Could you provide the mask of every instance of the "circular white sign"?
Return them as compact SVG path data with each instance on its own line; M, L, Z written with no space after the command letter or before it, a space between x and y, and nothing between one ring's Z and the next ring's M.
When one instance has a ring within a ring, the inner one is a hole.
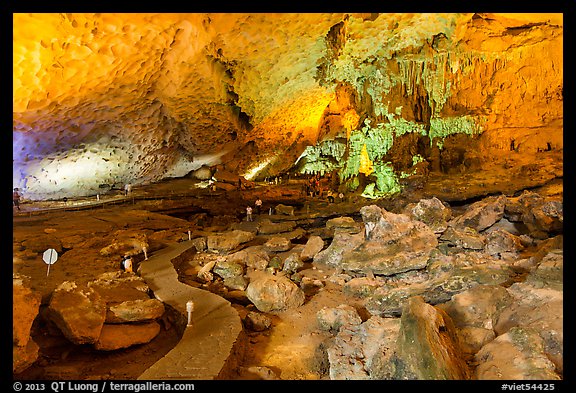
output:
M43 259L46 264L50 265L55 263L58 258L58 254L56 250L51 248L52 249L47 249L43 254Z

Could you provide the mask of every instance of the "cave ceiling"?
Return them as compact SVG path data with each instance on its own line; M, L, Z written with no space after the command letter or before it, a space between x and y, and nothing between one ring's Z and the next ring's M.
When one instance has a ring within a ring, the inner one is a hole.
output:
M510 147L511 140L525 154L547 147L562 149L563 31L562 14L399 13L395 14L323 13L77 13L13 14L13 185L22 188L29 199L93 194L101 184L130 182L136 184L183 176L201 167L219 165L232 172L250 179L289 170L299 163L301 172L310 173L337 170L349 177L359 174L361 159L367 155L379 174L386 173L389 155L400 136L414 135L442 147L444 139L453 134L480 135L479 154L496 156ZM417 155L405 141L407 160L412 163Z

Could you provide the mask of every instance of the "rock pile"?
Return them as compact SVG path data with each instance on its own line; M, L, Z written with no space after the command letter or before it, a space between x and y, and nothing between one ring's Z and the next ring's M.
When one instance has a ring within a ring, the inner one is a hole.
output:
M232 248L211 257L202 249L189 261L189 273L209 265L213 274L212 283L223 282L223 296L227 293L241 294L262 313L277 313L301 307L315 292L327 284L338 285L350 302L336 307L319 310L317 316L318 330L332 334L320 347L327 375L331 379L559 379L563 373L562 288L562 203L526 191L519 197L491 196L469 205L458 213L435 197L405 206L401 213L394 213L375 204L359 208L360 221L345 216L327 219L320 237L314 229L306 229L305 241L293 242L289 235L301 225L298 216L275 216L274 223L267 219L255 224L249 245ZM317 268L334 272L325 280L311 279L308 273ZM218 258L213 266L204 261Z

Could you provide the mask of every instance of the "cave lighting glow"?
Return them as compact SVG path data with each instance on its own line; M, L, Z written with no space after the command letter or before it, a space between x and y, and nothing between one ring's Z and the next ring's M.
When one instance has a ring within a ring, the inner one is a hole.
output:
M24 192L48 198L57 199L72 195L90 196L100 192L98 184L111 184L123 180L124 172L118 159L115 159L105 147L99 146L86 151L79 149L73 149L59 155L51 157L46 157L41 160L36 160L27 164L25 170L26 175Z
M268 165L269 165L273 158L269 158L259 163L258 164L247 171L243 176L246 180L252 180Z

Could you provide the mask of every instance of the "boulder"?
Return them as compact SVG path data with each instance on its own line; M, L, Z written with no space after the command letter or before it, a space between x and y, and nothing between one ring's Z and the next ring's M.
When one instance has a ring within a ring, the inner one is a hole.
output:
M557 380L561 379L555 371L555 366L547 357L544 352L544 343L537 331L531 328L514 327L504 334L500 335L480 349L474 359L478 364L475 371L475 379L482 380Z
M470 227L479 232L489 227L498 221L503 217L507 199L505 195L487 197L480 201L474 203L467 207L463 214L453 219L449 222L449 226L458 227Z
M246 289L246 294L249 300L255 305L258 310L262 312L281 311L301 306L304 302L305 298L304 292L293 282L288 278L284 276L278 276L264 273L250 279L250 283Z
M13 372L18 373L22 372L29 367L38 359L39 347L31 337L31 331L32 325L38 314L41 302L42 295L29 288L26 283L28 278L13 272L12 303L12 318L13 366Z
M40 293L35 292L25 284L26 277L13 273L12 302L12 326L13 324L12 334L13 346L26 347L30 338L30 332L34 321L39 312L42 297Z
M450 317L442 310L426 303L421 296L413 296L408 300L402 313L396 351L393 357L395 365L394 375L395 379L440 380L458 380L469 379L470 371L463 357L455 327Z
M98 293L89 287L79 287L73 282L65 281L56 288L53 293L47 309L47 315L50 320L54 322L68 340L75 344L92 344L96 342L99 337L106 318L106 303Z
M262 235L273 234L292 231L296 227L295 223L291 221L287 221L276 223L274 223L269 220L262 220L258 228L258 234Z
M410 219L407 215L391 213L375 205L371 205L360 208L366 229L366 241L356 247L343 252L339 267L347 271L387 275L391 275L411 270L420 269L426 267L430 253L438 244L436 235L427 225L419 221Z
M563 290L559 288L554 288L538 285L538 281L534 282L527 279L526 282L512 284L507 290L514 299L511 305L502 311L494 327L494 331L500 336L515 327L534 329L542 338L543 351L554 364L557 370L562 371L563 367Z
M504 253L516 253L522 250L524 247L520 238L519 237L501 229L491 231L486 237L485 252L490 255L498 256Z
M134 324L106 324L102 327L100 335L94 345L95 350L110 351L130 347L134 345L147 343L154 339L160 332L160 324L155 321L151 321L153 322Z
M146 300L150 298L149 294L149 288L143 278L135 274L121 271L115 271L102 274L96 279L87 283L88 287L95 291L107 304L117 304L125 301Z
M272 326L272 319L265 315L266 314L250 311L243 320L246 327L251 330L259 332L267 330Z
M439 239L457 247L468 249L480 250L484 249L485 245L485 236L477 231L473 228L469 227L464 227L458 228L452 227L448 227L441 236Z
M429 199L422 199L417 204L408 204L404 210L404 214L406 214L415 220L421 221L430 227L436 234L444 232L452 215L451 208L446 207L438 198L434 197Z
M351 250L361 245L364 241L364 236L363 232L352 234L344 229L335 229L334 236L331 242L327 248L317 253L313 258L313 262L316 264L325 264L334 267L338 267L342 260L342 256L344 252Z
M213 272L224 279L238 276L242 276L244 273L244 266L238 263L230 261L227 258L222 260L218 260L213 268Z
M304 264L300 257L300 254L293 252L285 259L283 265L282 270L290 274L295 273L302 268L303 268Z
M317 254L324 248L324 240L320 236L312 235L307 241L305 246L300 255L301 260L305 262L312 260L315 256Z
M353 323L341 325L335 338L323 344L326 350L329 367L329 379L334 380L357 380L380 379L392 379L389 372L390 366L389 359L395 349L400 323L398 318L384 318L373 316L361 324L354 318Z
M207 236L207 251L214 252L222 254L226 254L237 248L241 244L251 241L255 238L255 234L248 231L236 230L226 232Z
M106 317L106 323L118 323L141 322L159 319L163 316L165 309L164 304L160 301L156 299L147 299L145 300L140 299L136 300L130 300L114 305L109 306Z
M278 237L273 237L268 240L263 246L264 250L268 252L281 252L290 250L292 248L292 244L290 240L283 237L276 236Z
M342 304L337 307L324 307L316 313L316 318L320 329L337 333L343 325L359 325L362 321L356 309L348 304Z
M362 223L354 221L353 217L342 216L344 217L338 217L327 220L325 227L329 230L333 230L340 229L348 231L350 233L357 233L363 230Z
M287 215L294 216L294 206L290 206L282 204L278 204L275 208L275 213L281 215Z
M504 287L497 285L483 285L481 284L454 295L451 300L443 305L442 309L450 316L457 327L473 326L492 330L496 324L502 310L508 307L512 302L513 298Z

